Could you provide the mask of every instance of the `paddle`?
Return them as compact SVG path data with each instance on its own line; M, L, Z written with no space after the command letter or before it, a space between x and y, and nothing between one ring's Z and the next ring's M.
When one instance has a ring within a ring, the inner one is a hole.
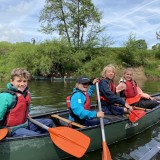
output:
M0 130L0 140L1 140L6 137L7 133L8 133L8 129L7 128L3 128L1 129Z
M134 123L135 122L139 120L140 119L145 116L146 112L142 110L131 110L130 114L129 115L129 120Z
M101 133L102 135L102 146L103 150L102 155L102 160L111 160L112 159L110 153L109 149L107 145L105 136L104 123L103 118L100 118ZM98 105L99 111L103 111L102 110L100 99L99 89L98 82L96 82L96 88L98 100Z
M134 106L132 108L135 110L131 110L129 116L128 117L131 122L135 122L139 120L140 119L145 116L146 112L145 111L151 110L149 109L142 108ZM118 106L119 106L119 104L115 104Z
M50 128L30 117L28 119L33 123L42 128L48 131L52 140L56 146L63 150L64 151L78 158L82 157L85 153L89 146L90 142L90 138L87 136L76 130L72 129L68 127L60 127Z

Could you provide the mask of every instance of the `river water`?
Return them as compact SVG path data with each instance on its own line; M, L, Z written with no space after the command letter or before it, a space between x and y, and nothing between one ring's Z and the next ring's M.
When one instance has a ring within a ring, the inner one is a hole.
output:
M74 81L64 82L65 81L59 82L54 82L49 80L37 81L33 80L29 82L29 85L32 98L32 113L42 113L66 108L65 99L72 91L73 86L74 88L75 83ZM143 145L151 140L151 138L155 136L155 133L160 130L160 124L156 124L156 125L142 133L131 138L130 139L121 141L111 145L109 147L112 157L113 160L130 160L132 159L128 156L130 152L138 147ZM144 91L150 94L160 92L160 86L159 81L147 81L145 82L140 82L140 86L143 90ZM98 150L93 152L85 154L81 160L100 160L102 155L101 150ZM5 81L0 83L0 88L1 90L5 90L5 85L6 85ZM160 154L158 157L154 158L154 160L160 160ZM94 104L95 100L95 96L94 95L92 101ZM70 158L67 160L76 160L76 158Z

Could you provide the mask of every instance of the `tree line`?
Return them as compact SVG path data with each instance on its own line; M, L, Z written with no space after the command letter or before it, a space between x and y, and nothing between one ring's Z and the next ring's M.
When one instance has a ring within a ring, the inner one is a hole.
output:
M135 35L130 34L127 40L122 47L117 48L115 47L110 47L114 42L111 37L104 34L105 27L101 26L101 19L104 14L97 9L91 0L46 0L43 8L39 16L39 20L41 27L40 32L51 35L54 33L58 34L59 38L53 38L53 40L47 40L37 44L35 39L32 39L32 43L28 42L23 42L14 44L7 42L0 42L0 78L6 78L11 70L16 67L21 67L25 68L30 72L32 76L42 76L46 77L55 76L62 77L66 75L73 77L84 74L93 77L99 75L103 67L108 64L111 63L119 67L124 67L128 66L133 67L144 66L146 74L150 75L159 76L160 63L160 45L153 46L152 50L148 50L146 41L141 39L136 39ZM158 32L157 35L159 37Z
M97 77L100 73L104 66L110 63L114 64L118 67L133 67L144 66L146 74L155 76L160 77L159 73L160 55L160 49L154 50L150 50L138 48L135 45L136 41L127 41L125 46L118 48L113 47L109 47L89 48L89 47L78 49L71 46L67 41L61 40L52 40L50 41L46 41L39 44L34 44L27 42L17 43L13 44L8 42L0 42L0 78L6 78L9 74L12 69L17 67L21 67L25 68L30 72L32 76L42 76L47 77L60 75L58 76L62 77L67 74L69 76L75 77L79 75L87 75L91 77Z

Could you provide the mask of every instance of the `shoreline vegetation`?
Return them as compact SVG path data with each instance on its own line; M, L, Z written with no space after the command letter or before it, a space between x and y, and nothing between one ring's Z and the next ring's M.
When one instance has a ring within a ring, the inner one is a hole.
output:
M121 42L121 47L112 47L115 43L116 39L114 39L106 33L106 27L101 24L103 14L94 4L91 0L86 0L82 1L64 1L64 4L60 1L46 1L43 9L39 14L40 29L39 31L45 34L49 34L53 39L42 41L38 41L33 37L30 42L21 42L11 43L4 41L0 42L0 79L7 79L10 72L13 68L22 67L29 71L32 77L37 76L41 76L46 78L50 78L54 77L58 78L71 77L75 78L81 75L85 75L89 77L99 77L102 70L107 64L112 64L120 70L126 67L131 67L135 69L137 73L134 76L138 76L139 71L136 70L138 68L143 68L142 71L149 79L160 79L160 43L157 42L160 40L160 33L156 31L157 44L155 44L149 49L147 42L143 39L137 39L135 33L130 33L127 40ZM141 78L146 76L140 74ZM55 32L57 36L55 37Z
M85 75L89 77L100 77L100 74L103 67L110 63L116 66L117 70L117 78L119 78L123 75L123 71L125 67L130 67L134 68L134 75L135 79L141 79L148 80L146 79L156 80L160 80L160 48L150 50L146 49L139 49L131 47L121 47L117 48L113 47L86 47L79 49L71 47L65 40L54 40L50 41L46 41L38 44L34 44L27 42L16 43L14 44L7 42L0 42L0 80L4 80L9 79L8 75L13 68L22 67L26 69L30 72L32 77L37 76L53 78L53 77L60 78L75 78L81 75Z

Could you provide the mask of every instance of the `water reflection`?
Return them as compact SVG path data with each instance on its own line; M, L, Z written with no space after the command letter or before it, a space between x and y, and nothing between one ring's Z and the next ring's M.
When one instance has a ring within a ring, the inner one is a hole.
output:
M49 82L37 81L33 81L29 83L30 89L32 96L32 102L33 106L37 107L38 106L43 106L48 107L57 108L57 109L66 107L65 104L65 97L69 94L71 93L71 89L73 85L72 83L66 83L68 84L61 82L53 82L47 81Z

